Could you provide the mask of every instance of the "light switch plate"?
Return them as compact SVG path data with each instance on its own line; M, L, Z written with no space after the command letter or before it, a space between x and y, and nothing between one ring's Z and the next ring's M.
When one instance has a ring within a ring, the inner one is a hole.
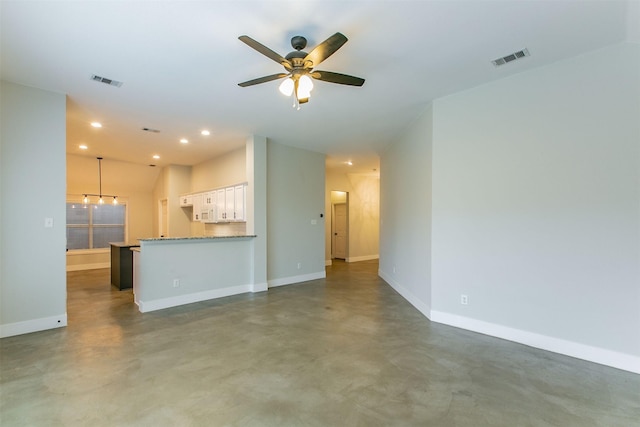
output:
M44 223L45 228L53 228L53 218L52 218L46 217Z

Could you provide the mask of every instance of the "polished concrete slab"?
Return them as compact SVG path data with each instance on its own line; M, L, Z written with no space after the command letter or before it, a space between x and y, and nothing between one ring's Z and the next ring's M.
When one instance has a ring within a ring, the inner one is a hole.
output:
M430 322L378 277L376 261L328 266L327 279L276 288L261 294L243 295L142 314L133 306L131 290L119 291L110 286L109 269L68 273L68 327L0 340L0 426L476 426L618 426L623 427L640 426L640 376L626 372Z

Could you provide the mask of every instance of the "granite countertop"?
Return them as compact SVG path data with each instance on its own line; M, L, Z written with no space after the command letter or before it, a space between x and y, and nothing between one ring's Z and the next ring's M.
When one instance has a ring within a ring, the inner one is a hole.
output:
M253 238L258 237L255 235L231 235L227 236L209 236L187 237L163 237L149 238L145 238L137 239L141 242L147 242L170 241L174 241L197 240L216 240L223 239L246 238Z
M110 242L108 243L112 246L119 247L132 247L139 246L139 243L120 242Z

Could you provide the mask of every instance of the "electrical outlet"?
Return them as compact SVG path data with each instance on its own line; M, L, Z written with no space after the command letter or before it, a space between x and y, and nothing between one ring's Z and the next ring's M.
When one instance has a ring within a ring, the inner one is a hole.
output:
M297 263L297 269L301 269L301 263L299 263L301 262Z
M175 288L180 286L180 279L174 279L173 282L173 287Z
M468 305L468 296L464 294L463 293L460 297L460 303L463 305Z
M394 264L393 269L393 273L396 273L396 267Z

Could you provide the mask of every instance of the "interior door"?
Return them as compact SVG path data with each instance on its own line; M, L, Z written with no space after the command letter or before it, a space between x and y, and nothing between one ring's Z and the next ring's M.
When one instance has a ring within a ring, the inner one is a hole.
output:
M348 233L347 232L347 207L346 203L340 203L338 204L334 204L333 227L333 237L332 241L333 253L333 258L346 259L346 250Z
M168 210L167 199L163 199L161 202L160 217L161 215L160 222L160 236L163 237L167 237L168 235Z

